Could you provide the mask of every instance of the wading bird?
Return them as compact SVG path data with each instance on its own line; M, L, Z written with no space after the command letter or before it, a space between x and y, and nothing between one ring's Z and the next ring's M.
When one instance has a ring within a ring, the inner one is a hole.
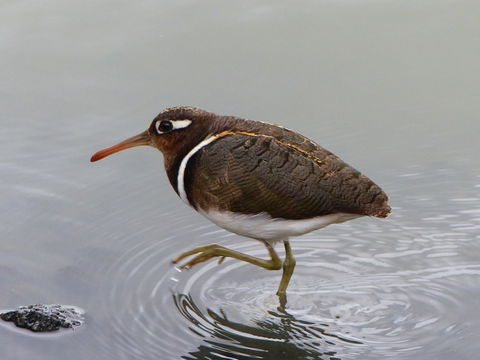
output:
M96 161L114 153L134 146L147 145L155 147L163 153L166 172L172 186L182 200L217 225L231 232L261 241L266 247L271 258L267 260L232 250L216 244L198 247L181 254L172 261L177 263L186 258L194 256L181 267L188 268L218 256L220 262L227 256L270 270L280 270L283 266L283 273L277 293L283 305L286 301L286 290L295 266L295 261L289 241L289 237L301 235L334 223L339 223L363 216L387 217L391 211L386 194L375 183L330 152L294 131L278 126L231 116L221 116L195 107L174 107L165 110L155 117L147 130L114 146L99 151L92 156L91 161ZM285 261L281 261L274 248L276 242L283 242L285 249Z

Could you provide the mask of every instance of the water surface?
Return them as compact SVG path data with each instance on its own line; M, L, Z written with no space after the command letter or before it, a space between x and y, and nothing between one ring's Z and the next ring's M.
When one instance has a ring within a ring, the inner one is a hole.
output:
M79 2L53 1L5 1L0 4L1 125L0 138L0 234L0 309L38 303L72 304L86 310L86 324L70 333L38 336L0 324L1 359L360 359L475 359L479 352L480 314L480 201L479 89L478 4L473 1L247 1ZM379 183L390 196L394 214L386 220L364 218L331 227L291 240L298 263L290 288L286 311L278 311L275 291L281 275L228 259L220 265L213 261L183 272L171 265L171 258L194 246L216 243L257 256L266 256L262 244L223 231L184 205L171 189L163 170L161 154L150 148L133 149L91 165L88 160L92 152L142 131L162 108L174 105L196 105L212 111L281 124L298 130L335 153Z

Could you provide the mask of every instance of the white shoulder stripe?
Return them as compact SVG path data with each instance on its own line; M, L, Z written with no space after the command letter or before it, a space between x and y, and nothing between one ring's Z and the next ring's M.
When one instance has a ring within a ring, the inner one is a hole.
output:
M206 138L197 145L192 149L190 151L182 160L179 167L177 178L177 185L178 193L180 197L186 204L191 205L188 200L188 198L185 190L184 181L184 175L186 167L190 158L199 150L219 138L218 136L212 135Z

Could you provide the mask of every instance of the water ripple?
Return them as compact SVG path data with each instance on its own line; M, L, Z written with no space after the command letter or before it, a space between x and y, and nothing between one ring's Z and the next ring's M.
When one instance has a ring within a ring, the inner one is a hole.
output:
M450 308L461 309L464 304L457 294L460 284L479 282L480 265L473 263L455 263L462 238L458 234L438 233L434 229L411 228L405 233L407 226L397 223L400 231L385 232L380 225L365 223L347 225L335 240L327 233L321 240L314 234L292 241L298 264L289 289L287 311L277 311L278 299L274 294L281 274L257 268L248 264L229 259L220 265L213 261L198 266L188 271L181 271L169 262L177 252L173 235L160 241L147 240L133 245L110 268L108 277L112 284L104 307L110 310L115 342L113 348L105 342L105 351L120 353L126 358L154 359L161 353L165 359L178 359L179 349L183 349L183 359L352 359L373 354L384 357L407 358L426 352L433 345L447 350L452 338L461 332L459 325L470 314L451 313ZM207 227L202 237L210 238L213 233L229 247L256 256L266 256L265 251L258 242L246 240L236 243L240 238Z

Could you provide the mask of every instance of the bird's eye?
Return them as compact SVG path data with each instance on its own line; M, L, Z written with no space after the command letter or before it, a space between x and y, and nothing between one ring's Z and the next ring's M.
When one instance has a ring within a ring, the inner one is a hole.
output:
M162 134L170 131L173 129L173 125L171 121L167 120L163 120L156 123L156 129L159 134Z

